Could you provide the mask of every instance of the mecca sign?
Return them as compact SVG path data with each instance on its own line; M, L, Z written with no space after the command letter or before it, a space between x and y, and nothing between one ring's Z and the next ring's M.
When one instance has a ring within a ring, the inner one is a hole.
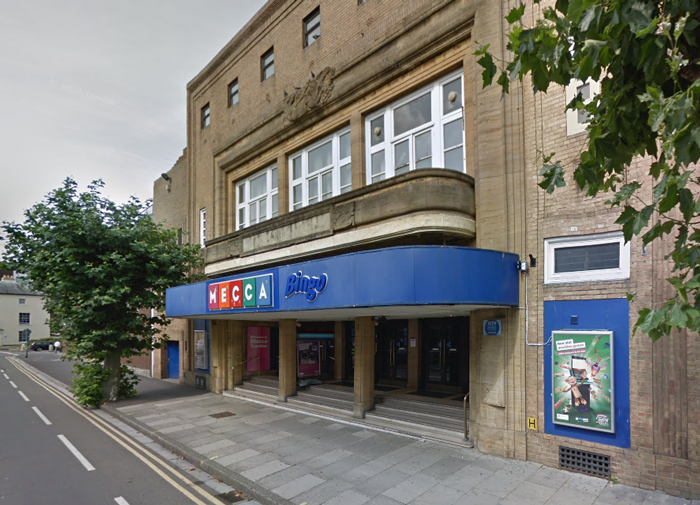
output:
M273 290L272 274L258 276L220 282L213 282L207 285L207 306L209 311L217 311L231 309L242 309L266 307L271 307L274 305L273 298Z

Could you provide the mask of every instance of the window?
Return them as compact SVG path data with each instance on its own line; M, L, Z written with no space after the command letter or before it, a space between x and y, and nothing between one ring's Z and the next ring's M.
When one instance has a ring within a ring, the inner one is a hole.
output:
M290 157L290 210L295 210L352 190L352 178L350 136L350 131L345 129L321 140Z
M25 305L26 303L26 299L24 298L20 298L19 297L18 302L21 305Z
M304 47L307 47L314 43L321 35L320 22L321 19L320 14L320 7L317 7L314 11L305 18L303 22L304 40Z
M603 234L584 236L554 238L545 240L545 284L556 283L598 281L628 279L630 275L630 243L625 244L622 232L612 232Z
M207 219L206 208L202 208L200 211L200 246L205 248L206 244Z
M201 128L203 129L207 128L210 124L210 106L211 105L207 104L201 109Z
M369 184L416 169L433 167L446 168L465 173L462 72L458 71L366 118L367 172L367 183Z
M257 172L236 184L236 201L238 229L242 229L278 216L278 186L277 165L273 165Z
M231 107L239 102L239 90L238 79L236 79L228 85L228 106Z
M19 313L19 324L30 324L30 313Z
M28 342L31 334L31 330L27 329L26 329L24 330L19 331L18 338L19 336L19 342Z
M261 58L261 80L264 81L273 76L275 72L274 63L274 48L272 48L264 54Z
M581 95L584 104L588 104L596 95L600 93L600 86L599 82L589 79L585 83L579 80L573 80L565 87L565 98L567 106L579 93ZM574 135L585 131L588 123L588 118L585 111L571 110L567 109L566 113L567 135Z

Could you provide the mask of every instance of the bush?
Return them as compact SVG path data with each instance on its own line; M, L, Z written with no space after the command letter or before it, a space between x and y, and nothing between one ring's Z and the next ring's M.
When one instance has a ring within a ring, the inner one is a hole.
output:
M137 395L136 386L140 380L140 379L132 369L125 365L120 365L120 376L118 396L119 395L119 400L133 397Z
M109 371L103 367L101 363L76 363L74 366L74 375L73 386L70 390L75 396L78 403L83 406L97 407L103 399L103 383L109 378Z
M104 398L104 392L103 387L104 383L109 377L109 371L100 363L79 363L74 365L74 377L73 386L70 390L75 396L78 403L83 406L90 407L98 407ZM136 387L140 379L133 370L125 365L121 365L119 372L119 384L118 395L120 400L133 397L137 394Z

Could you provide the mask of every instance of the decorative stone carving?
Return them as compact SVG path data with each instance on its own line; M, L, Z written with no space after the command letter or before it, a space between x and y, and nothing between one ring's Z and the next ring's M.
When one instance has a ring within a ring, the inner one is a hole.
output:
M303 88L296 89L293 93L286 96L284 111L286 119L291 122L295 122L314 110L319 108L327 102L331 95L334 86L333 81L335 74L335 68L327 67L307 82Z

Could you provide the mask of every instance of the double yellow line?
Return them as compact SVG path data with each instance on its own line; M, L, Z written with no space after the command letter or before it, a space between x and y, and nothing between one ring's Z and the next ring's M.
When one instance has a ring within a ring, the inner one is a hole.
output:
M25 367L23 363L14 358L7 359L22 373L61 401L68 407L80 415L144 463L173 487L189 498L192 502L198 505L222 505L223 502L214 497L190 480L150 451L95 414L81 408L63 394L39 379ZM205 499L203 500L196 496L192 491L200 495Z

